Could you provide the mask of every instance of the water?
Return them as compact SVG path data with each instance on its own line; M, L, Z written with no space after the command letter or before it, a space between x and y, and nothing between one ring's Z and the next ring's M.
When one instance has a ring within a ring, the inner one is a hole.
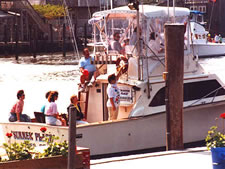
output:
M198 60L202 67L203 66L206 71L210 73L215 74L225 83L225 65L224 67L225 60L225 56L221 56L223 57L206 58Z
M47 102L45 98L45 93L50 90L57 90L59 93L59 97L57 101L58 109L60 113L66 113L66 109L70 102L70 96L77 93L77 84L79 81L79 71L77 65L50 65L36 64L29 62L24 62L19 64L15 63L14 58L8 59L4 59L0 58L0 96L1 117L0 122L4 122L8 121L8 116L13 104L17 101L16 94L18 90L23 89L26 95L25 99L24 112L32 117L34 117L33 111L39 111L43 104ZM200 59L199 62L204 68L208 72L217 74L225 83L225 65L224 67L225 60L225 56L223 57Z
M58 111L61 113L66 113L66 108L70 102L70 96L77 93L77 84L79 81L79 73L77 65L44 65L29 63L24 63L18 64L13 61L9 59L0 59L0 90L1 98L0 96L1 117L0 122L4 122L8 121L8 116L13 104L17 101L16 94L18 90L23 89L25 92L24 108L23 112L33 117L34 117L33 111L40 111L40 109L47 101L45 98L45 93L50 90L57 90L59 93L59 97L57 101L58 107Z

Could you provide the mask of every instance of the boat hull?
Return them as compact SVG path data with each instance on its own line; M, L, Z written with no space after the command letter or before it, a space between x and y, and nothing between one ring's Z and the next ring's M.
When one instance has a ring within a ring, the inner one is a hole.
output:
M159 147L162 147L166 145L166 113L163 112L147 116L130 119L125 119L113 121L107 121L85 125L77 127L77 145L90 148L91 155L99 155L119 153L142 150ZM210 127L217 124L217 125L222 126L222 121L216 122L215 120L225 109L225 105L222 101L221 103L215 103L184 109L184 121L183 136L184 143L194 142L204 140ZM60 141L64 140L68 140L68 127L63 127L49 126L44 124L30 123L1 123L2 133L1 133L5 140L3 141L7 142L8 138L4 135L8 132L14 133L10 141L17 141L29 140L37 146L44 145L43 137L47 135L55 135L60 137ZM44 126L48 130L44 133L39 130Z
M193 44L191 48L193 50L194 56L197 56L201 58L206 57L212 57L221 56L225 56L225 43L209 43L205 44Z

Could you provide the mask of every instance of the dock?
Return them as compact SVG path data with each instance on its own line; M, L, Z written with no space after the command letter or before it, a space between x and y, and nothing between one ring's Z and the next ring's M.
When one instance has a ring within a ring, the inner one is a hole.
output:
M95 160L91 160L91 169L125 169L138 169L136 168L145 169L199 169L212 169L213 167L212 165L211 152L206 149L206 147L198 147L196 148L191 148L183 150L169 151L151 153L136 155L108 158Z

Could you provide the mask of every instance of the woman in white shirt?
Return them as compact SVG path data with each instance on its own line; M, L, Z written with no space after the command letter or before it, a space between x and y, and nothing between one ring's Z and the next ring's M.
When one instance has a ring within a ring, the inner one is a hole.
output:
M65 120L64 120L60 118L59 119L59 114L57 108L57 104L55 102L58 98L58 93L57 91L53 91L51 92L50 93L48 99L49 103L46 105L45 112L46 120L46 124L52 125L56 125L60 126L61 125L65 126L66 124Z

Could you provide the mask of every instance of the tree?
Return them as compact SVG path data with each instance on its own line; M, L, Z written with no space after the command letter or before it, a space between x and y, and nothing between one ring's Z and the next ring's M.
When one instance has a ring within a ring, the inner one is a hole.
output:
M33 5L33 7L41 16L46 18L49 19L54 19L62 17L66 15L65 11L64 6L60 5L54 5L48 4L46 5Z

